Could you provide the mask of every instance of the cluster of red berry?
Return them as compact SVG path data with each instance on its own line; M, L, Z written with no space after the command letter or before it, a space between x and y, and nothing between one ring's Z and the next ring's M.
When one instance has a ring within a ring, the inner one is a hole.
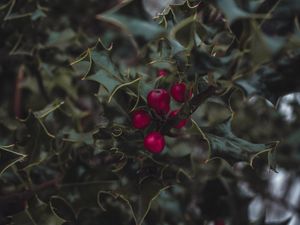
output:
M190 92L187 91L187 85L183 82L175 82L171 87L169 92L165 89L161 88L152 90L148 93L147 98L147 102L148 106L153 113L151 114L147 111L143 109L135 110L132 115L132 124L134 128L140 129L144 129L149 126L153 118L152 114L153 115L163 118L171 118L176 116L179 111L179 109L174 110L170 112L170 105L171 99L170 94L176 102L182 103L186 101L190 96ZM162 152L165 146L165 139L163 135L160 131L152 131L146 135L144 139L144 147L149 151L153 153L158 153ZM183 119L174 127L179 129L185 126L187 122L187 119ZM157 76L166 76L167 72L164 70L159 70Z

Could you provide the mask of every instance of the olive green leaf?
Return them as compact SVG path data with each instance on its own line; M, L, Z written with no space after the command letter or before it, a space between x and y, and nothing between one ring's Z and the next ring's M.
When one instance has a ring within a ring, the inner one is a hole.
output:
M234 21L239 19L244 18L250 17L249 13L246 12L239 7L235 1L236 0L216 0L217 5L223 12L227 18L229 23L233 23Z
M63 224L64 220L60 218L55 214L54 214L49 205L37 199L32 199L34 200L31 200L29 205L27 209L17 214L12 216L12 222L15 224L23 224L30 225L43 224L47 225L58 224Z
M71 223L76 224L76 216L74 211L70 205L62 198L58 196L52 196L50 200L50 205L51 209L53 212L55 214L66 222L70 222Z
M297 69L299 64L297 60L300 60L300 56L298 53L293 60L287 60L287 57L281 57L278 61L275 70L274 68L274 64L268 64L260 67L251 74L247 74L240 78L235 80L235 84L241 88L247 96L259 95L264 97L270 101L275 105L280 97L290 93L296 92L300 90L300 80L295 78L298 76Z
M18 162L23 160L26 156L26 155L16 152L12 150L14 146L13 145L11 146L0 146L0 175L11 166Z
M136 184L133 186L130 185L130 193L134 193L135 197L128 195L129 193L127 188L111 192L105 192L101 191L98 195L98 203L100 207L103 207L101 201L101 196L104 194L108 194L112 196L116 199L118 199L125 202L129 207L136 224L137 225L142 225L145 218L147 214L150 209L152 203L159 195L163 191L169 188L169 186L164 186L158 181L149 177Z
M252 143L248 141L238 137L232 132L231 127L231 117L229 119L210 130L208 128L205 132L206 137L209 141L210 147L210 158L219 157L223 158L231 164L241 161L248 162L251 166L256 158L261 154L266 153L273 154L277 145L277 142L266 144L260 144ZM271 165L272 165L271 169L275 169L274 166L275 163L272 160Z
M125 33L131 36L141 37L148 41L159 37L164 33L164 29L157 24L152 21L145 18L146 12L145 12L141 1L133 0L127 1L121 1L123 2L112 9L102 14L97 15L96 18L102 21L113 25L121 29ZM136 13L137 14L134 18L132 15ZM131 12L129 16L128 12Z

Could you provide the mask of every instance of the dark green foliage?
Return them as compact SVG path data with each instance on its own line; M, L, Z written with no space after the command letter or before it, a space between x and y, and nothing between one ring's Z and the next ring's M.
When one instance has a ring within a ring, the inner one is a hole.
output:
M279 201L283 206L298 214L299 209L271 196L268 192L268 181L264 172L274 173L283 168L292 173L299 173L299 146L300 107L298 102L291 103L294 119L288 123L276 107L284 95L300 91L300 80L297 75L300 70L300 2L296 0L281 1L277 0L218 0L212 1L188 0L176 5L170 5L152 20L143 7L151 2L135 0L124 1L70 0L66 1L6 0L0 3L1 32L0 51L0 225L11 224L22 225L53 224L76 225L117 224L131 225L164 224L208 224L220 219L231 225L288 225L290 218L272 223L266 220L266 211L261 212L256 220L251 219L248 212L249 204L258 195L264 200ZM193 98L181 105L172 101L171 108L181 110L175 118L160 118L151 112L154 123L144 131L134 129L131 124L131 113L138 108L146 108L147 93L154 88L169 88L174 82L184 81L192 91ZM143 148L143 138L148 132L159 129L166 137L166 147L160 155L152 155ZM185 128L178 130L172 128L179 120L191 118ZM169 72L166 77L157 78L157 69L165 69ZM245 184L250 191L245 191Z

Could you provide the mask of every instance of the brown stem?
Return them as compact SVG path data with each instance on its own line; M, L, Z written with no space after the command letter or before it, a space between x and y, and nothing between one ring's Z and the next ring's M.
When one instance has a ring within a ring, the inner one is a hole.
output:
M16 79L15 84L15 88L14 105L14 111L15 117L20 118L22 114L21 110L22 98L22 91L21 84L24 79L24 70L25 68L23 64L21 65L20 65Z
M210 86L204 91L193 97L188 104L190 108L190 115L192 115L192 113L196 111L199 106L207 99L215 94L216 90L217 89L213 86Z
M57 177L52 180L43 183L35 187L30 190L20 191L22 192L13 193L2 196L0 196L0 215L4 215L5 216L14 214L24 210L24 202L25 202L34 196L36 193L53 186L57 187L62 177Z
M182 120L190 117L205 100L214 95L215 95L216 91L216 88L213 86L209 86L206 90L196 95L189 101L184 104L181 108L177 115L173 117L168 119L164 125L161 130L162 132L163 133L167 135L170 134L170 129L175 126L178 122Z
M32 74L35 78L37 82L38 86L40 92L42 97L44 98L46 102L50 102L51 100L51 99L48 94L44 84L42 76L39 69L38 64L33 62L32 64L28 64L29 69L31 70Z

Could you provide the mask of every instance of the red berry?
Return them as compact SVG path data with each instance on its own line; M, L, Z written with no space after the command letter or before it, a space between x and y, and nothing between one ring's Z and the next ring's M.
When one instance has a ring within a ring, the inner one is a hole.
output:
M168 104L162 104L164 103L160 104L158 109L156 111L159 115L163 115L168 113L170 110L170 105Z
M157 72L157 76L160 77L164 77L168 75L168 71L164 69L159 69Z
M144 139L144 146L149 152L154 153L161 153L165 146L165 141L164 137L160 132L154 131L152 132L150 132Z
M224 220L220 219L216 220L215 219L214 225L225 225L225 224Z
M147 127L150 123L151 122L151 118L149 114L144 110L137 110L133 112L132 117L132 123L133 127L139 129L143 129Z
M171 88L171 95L174 99L175 101L180 102L185 102L185 101L187 98L187 91L186 84L184 82L178 83L178 82L174 84L173 84Z
M154 89L148 93L147 100L148 105L152 108L160 115L166 114L169 112L170 108L169 103L170 105L170 96L166 89Z
M174 127L179 129L185 126L188 120L189 119L184 119L180 121L178 121L180 122L176 125ZM169 117L171 117L171 118L176 116L178 114L179 110L174 110L170 112Z

